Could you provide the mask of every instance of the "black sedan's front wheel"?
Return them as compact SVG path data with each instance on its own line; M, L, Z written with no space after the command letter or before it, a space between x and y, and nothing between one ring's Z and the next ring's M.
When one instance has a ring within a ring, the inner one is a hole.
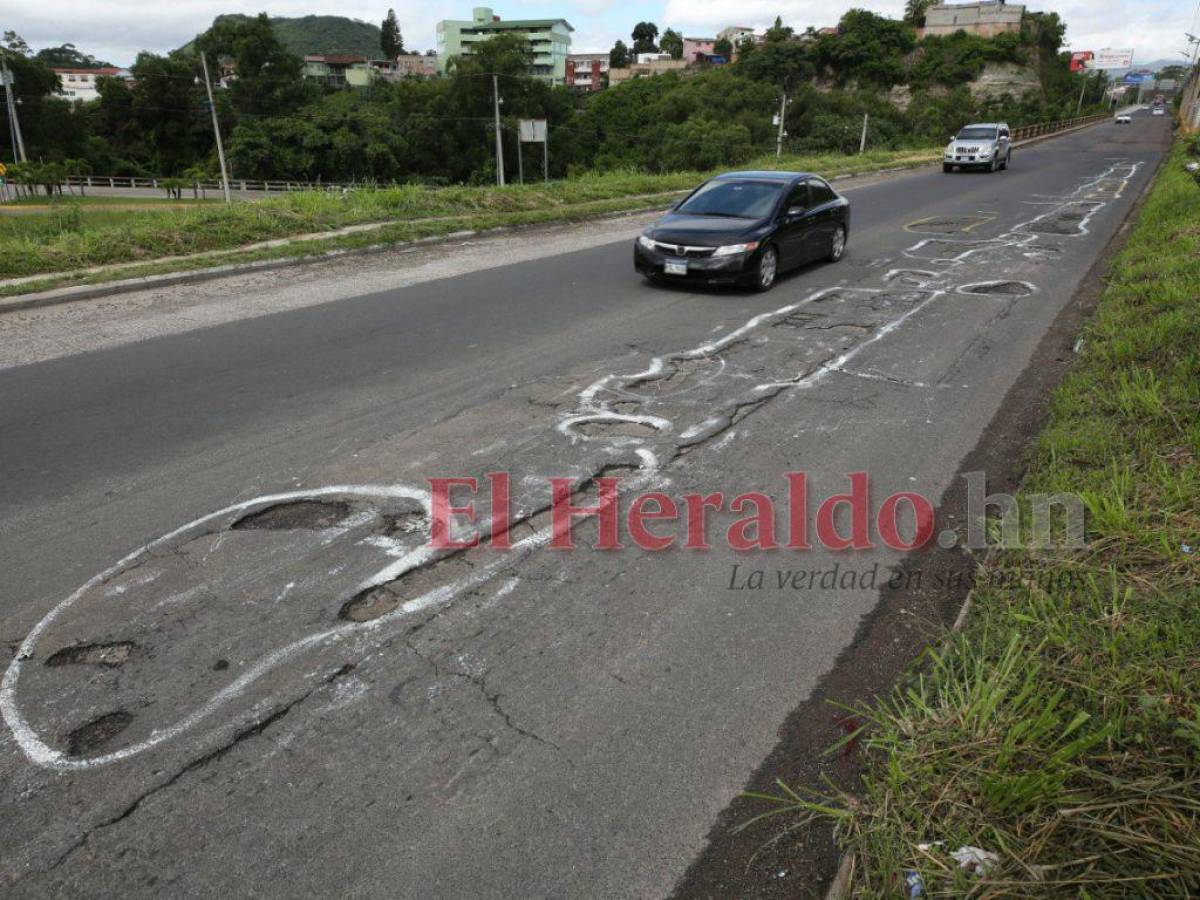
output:
M757 291L762 292L768 291L774 285L778 271L778 254L774 246L769 246L764 249L759 258L754 286Z

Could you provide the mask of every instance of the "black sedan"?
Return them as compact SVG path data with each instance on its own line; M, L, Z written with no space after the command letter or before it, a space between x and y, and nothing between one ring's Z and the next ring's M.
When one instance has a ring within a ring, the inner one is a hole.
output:
M665 216L646 228L638 238L634 250L635 269L652 281L747 285L763 292L771 288L780 272L820 259L837 262L844 253L849 231L850 203L820 177L806 173L763 171L725 173L704 183Z

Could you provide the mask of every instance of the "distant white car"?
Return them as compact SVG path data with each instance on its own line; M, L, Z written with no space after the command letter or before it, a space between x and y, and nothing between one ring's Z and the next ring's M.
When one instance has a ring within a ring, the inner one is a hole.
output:
M1165 116L1165 109L1160 106L1153 108L1151 115L1156 116Z
M1126 113L1120 113L1115 118L1115 123L1118 125L1127 124L1131 124L1132 118L1130 114Z

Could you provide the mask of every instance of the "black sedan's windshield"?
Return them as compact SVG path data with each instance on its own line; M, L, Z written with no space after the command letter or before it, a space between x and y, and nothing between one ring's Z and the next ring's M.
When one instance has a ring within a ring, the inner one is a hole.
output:
M958 134L957 139L962 140L995 140L997 136L997 129L993 128L976 127L972 128L968 127L961 130Z
M677 213L695 215L762 219L773 211L782 191L782 185L766 182L715 180L702 186L677 209Z

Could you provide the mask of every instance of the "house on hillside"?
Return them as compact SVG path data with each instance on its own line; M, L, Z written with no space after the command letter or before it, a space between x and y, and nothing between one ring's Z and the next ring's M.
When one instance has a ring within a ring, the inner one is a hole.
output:
M304 56L303 78L316 80L335 87L365 87L373 83L378 76L378 70L372 66L366 56L349 54L312 54Z
M85 102L99 98L98 78L109 77L127 80L131 78L131 72L127 69L109 66L93 68L51 68L59 78L59 87L55 95L72 101Z
M956 4L943 3L930 7L925 14L925 26L917 30L919 38L929 35L945 36L961 31L989 38L1005 33L1020 32L1026 6L1019 4L1010 4L1002 0L979 0L979 2Z

